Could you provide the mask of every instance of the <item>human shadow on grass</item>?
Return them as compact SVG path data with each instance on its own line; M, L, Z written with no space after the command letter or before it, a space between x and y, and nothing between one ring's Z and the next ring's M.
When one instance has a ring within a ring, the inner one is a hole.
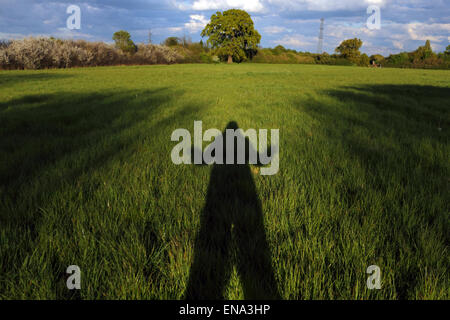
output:
M420 227L426 226L434 231L436 236L441 238L443 243L449 243L448 223L444 215L447 210L442 206L448 186L449 170L438 157L434 158L423 154L416 148L422 141L435 146L439 144L444 145L448 142L449 119L448 106L450 99L450 88L446 87L411 85L361 85L324 91L320 95L333 97L337 104L327 104L315 99L295 101L300 111L308 113L319 125L321 131L325 133L324 144L344 150L350 162L362 167L366 173L362 180L363 186L350 177L343 175L343 182L340 187L343 200L343 209L350 210L363 198L369 188L383 197L383 210L379 218L383 225L385 245L391 247L396 259L404 255L404 238L413 241L421 238ZM394 272L397 298L402 299L414 298L420 272L418 266L424 263L418 255L412 255L408 264L400 265ZM392 178L399 182L398 187L402 192L402 197L393 200L391 195L386 195L386 190L392 189ZM366 218L363 211L354 215L362 226ZM419 206L423 214L412 217L410 209ZM418 196L430 201L417 202ZM335 269L336 276L346 271ZM344 172L338 167L334 167L335 172ZM331 150L330 159L334 156ZM405 223L405 219L411 222Z
M194 260L191 268L189 281L185 294L186 299L191 300L224 299L226 295L226 287L230 280L234 263L241 281L245 299L279 299L280 297L271 261L271 255L264 228L262 207L256 189L246 153L246 164L223 165L214 163L211 173L206 201L201 218L201 226L195 243ZM226 129L238 129L237 122L230 122ZM224 147L223 154L226 158L226 137L224 132ZM235 142L234 163L237 163L236 155L237 147ZM246 152L250 146L247 138L246 145Z
M0 105L0 153L2 157L0 164L0 227L10 238L3 243L10 243L8 254L1 257L1 268L13 277L36 247L42 218L53 194L68 185L81 193L83 201L90 201L102 182L94 179L85 184L80 178L91 174L113 162L126 160L135 153L138 144L159 132L178 119L193 116L200 106L187 104L178 108L166 117L161 117L161 108L174 99L182 95L182 91L169 88L162 88L151 90L120 90L84 93L63 92L45 95L29 95L11 100ZM55 254L47 258L52 270L49 274L54 275L55 291L58 298L78 298L77 294L73 294L64 286L67 275L64 269L74 261L60 261L60 256ZM74 229L70 212L64 212L64 218L60 222L68 225L58 231L69 233Z

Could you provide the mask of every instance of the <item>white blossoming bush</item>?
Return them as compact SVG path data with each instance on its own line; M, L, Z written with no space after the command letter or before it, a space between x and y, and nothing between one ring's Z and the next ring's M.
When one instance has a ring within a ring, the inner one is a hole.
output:
M112 45L107 44L102 42L88 42L83 40L79 40L75 43L86 51L86 55L82 66L107 66L121 64L125 63L125 55L121 51L117 49Z
M20 41L12 41L8 47L0 49L0 63L3 68L12 69L39 69L51 66L52 62L51 53L54 44L52 40L43 38L37 39L28 38Z
M132 55L125 53L111 45L100 42L88 42L81 40L63 40L51 38L28 38L21 40L14 40L9 43L2 44L0 47L0 69L31 69L62 68L96 66L104 66L124 64L171 64L181 62L184 58L169 47L157 45L147 45L143 44L139 45L137 53Z
M73 42L69 41L63 41L59 42L57 41L52 51L52 61L53 63L51 67L60 68L70 68L70 67L87 65L88 61L88 52L84 49L77 45Z
M137 52L133 58L136 63L143 64L172 64L182 62L183 58L182 56L170 48L165 46L149 44L148 45L144 44L139 44Z

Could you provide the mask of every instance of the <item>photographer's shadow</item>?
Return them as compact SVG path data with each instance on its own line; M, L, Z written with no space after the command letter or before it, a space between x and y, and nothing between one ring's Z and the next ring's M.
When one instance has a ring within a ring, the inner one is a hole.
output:
M203 211L200 230L195 243L194 260L190 273L190 277L185 296L189 299L213 300L224 299L234 263L242 284L245 299L280 299L271 262L271 255L265 233L261 203L257 194L247 156L246 164L225 165L213 164L206 202ZM238 129L236 122L230 122L226 129ZM224 146L226 146L226 138L224 132ZM236 162L236 143L235 145L235 164ZM245 146L249 147L248 139Z

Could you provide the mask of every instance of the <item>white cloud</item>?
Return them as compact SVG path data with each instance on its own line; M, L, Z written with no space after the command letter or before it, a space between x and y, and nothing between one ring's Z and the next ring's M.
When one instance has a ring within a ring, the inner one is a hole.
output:
M312 37L308 37L301 35L296 35L290 36L286 35L280 40L276 40L272 41L273 45L278 44L291 48L301 49L302 51L311 50L312 47L317 45L317 38Z
M263 32L269 34L277 34L285 32L291 32L291 30L284 27L274 26L270 26L263 28Z
M183 10L190 9L198 11L214 10L235 9L242 9L251 12L259 12L263 11L264 7L260 0L196 0L191 6L182 4L179 4L177 7Z
M201 30L208 24L209 20L204 17L206 16L202 15L190 15L190 21L186 23L185 24L185 28L190 31L189 32L193 33L197 32Z
M183 28L181 27L170 27L166 29L167 31L177 33L183 31Z
M404 49L404 45L401 41L393 40L392 42L393 46L397 49L402 50Z
M411 23L407 25L407 29L408 33L412 40L419 40L423 41L428 40L436 42L441 42L446 40L447 36L450 32L450 24L439 24L435 23L433 24L415 23Z
M26 34L18 33L4 33L0 32L0 39L11 40L16 40L23 39L29 37L50 37L52 36L57 38L68 39L86 39L91 40L95 38L92 34L82 33L76 30L70 30L66 28L57 28L55 32L49 33L30 33Z
M348 0L344 1L328 0L267 0L268 3L282 8L286 10L294 10L298 11L303 10L320 11L329 12L327 11L346 10L353 11L358 10L362 8L367 8L367 6L372 4L377 6L383 7L387 0Z
M99 12L102 10L99 8L89 4L85 4L86 7L89 12Z

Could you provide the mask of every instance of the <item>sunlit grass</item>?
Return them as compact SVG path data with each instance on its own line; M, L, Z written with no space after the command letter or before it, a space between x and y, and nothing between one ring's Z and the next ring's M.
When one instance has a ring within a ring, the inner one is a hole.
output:
M172 131L178 128L193 130L194 120L202 120L204 128L224 129L231 120L244 129L280 129L280 173L274 176L261 176L252 170L257 195L260 199L265 231L270 251L272 267L280 295L286 299L449 299L449 132L450 71L384 69L298 65L191 65L0 72L0 298L67 299L184 299L195 252L195 245L208 192L212 166L175 166L170 159ZM224 298L245 299L238 269L233 266L224 294ZM82 273L82 291L73 293L66 288L66 268L73 264L80 266ZM366 288L366 268L371 265L381 266L382 290L371 291ZM230 256L235 263L238 243L232 243Z

